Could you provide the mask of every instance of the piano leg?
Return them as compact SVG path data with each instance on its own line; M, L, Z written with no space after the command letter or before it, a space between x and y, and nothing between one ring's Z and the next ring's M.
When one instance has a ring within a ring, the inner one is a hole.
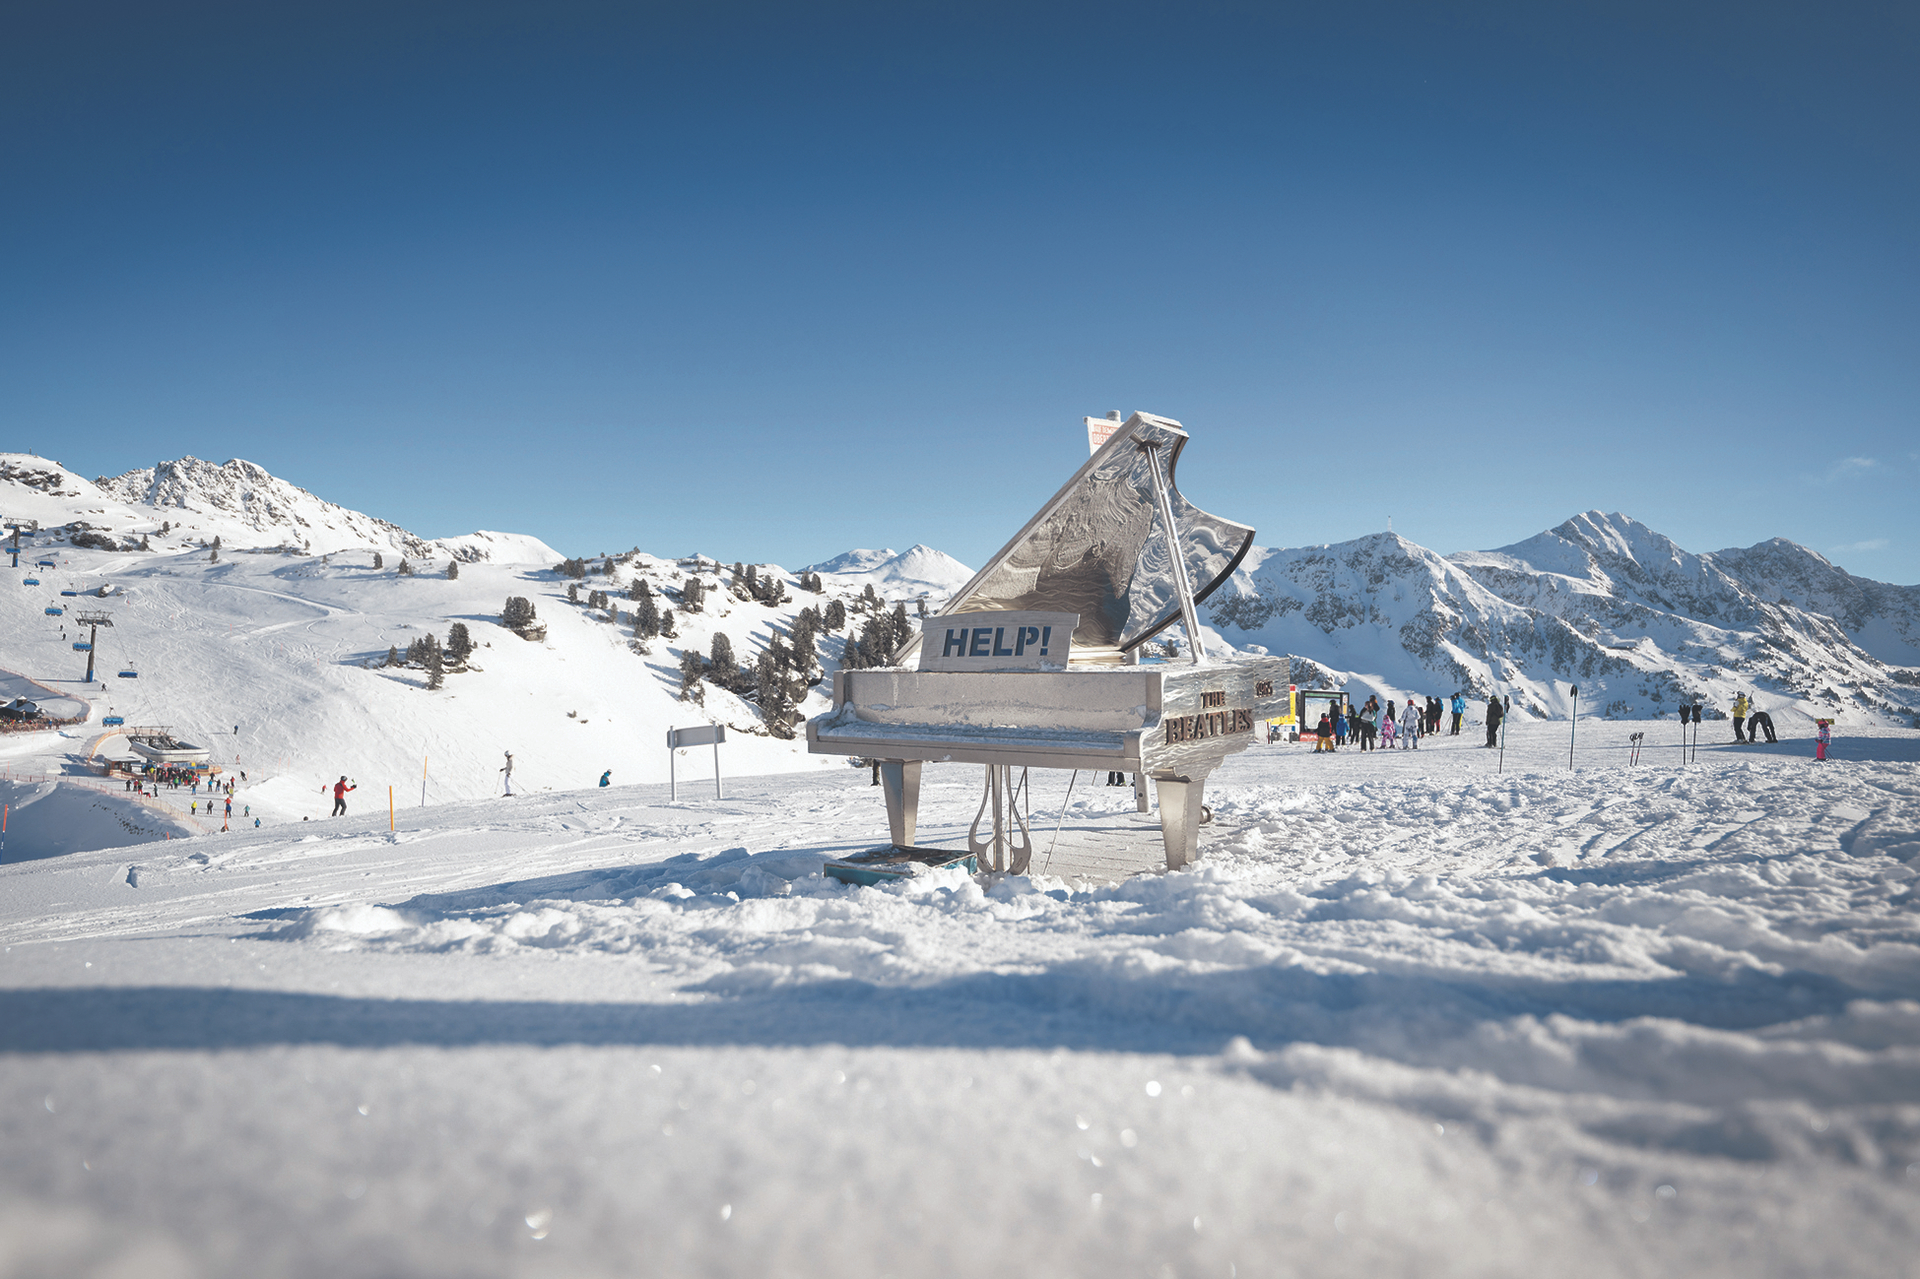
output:
M1136 804L1137 812L1144 814L1150 811L1150 804L1145 775L1135 772L1131 778Z
M1190 778L1155 778L1168 870L1182 869L1198 858L1197 839L1202 819L1202 800L1206 773Z
M903 847L912 847L915 841L918 799L922 766L922 761L883 760L878 763L887 812L892 844Z

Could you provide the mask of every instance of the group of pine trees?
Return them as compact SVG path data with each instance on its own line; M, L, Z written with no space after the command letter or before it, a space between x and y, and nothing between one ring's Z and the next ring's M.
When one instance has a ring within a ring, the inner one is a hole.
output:
M633 624L633 640L641 652L648 652L647 641L659 636L675 638L673 613L671 609L662 610L657 603L654 592L644 578L636 576L626 596L635 606L632 612Z
M824 593L824 582L818 573L803 571L799 577L799 584L801 589L816 594Z
M427 689L436 691L444 686L444 677L449 669L462 670L474 647L465 623L456 622L451 625L444 648L434 633L428 632L410 642L403 661L397 646L391 646L384 662L385 667L420 667L428 673Z
M880 606L870 613L858 636L849 633L842 651L841 662L843 669L862 669L890 664L893 656L913 636L914 628L904 604L900 603L889 614Z
M728 690L755 706L772 737L791 740L800 717L798 708L811 684L818 681L818 670L813 651L813 633L797 624L792 636L784 639L778 631L771 634L767 646L749 669L736 658L730 638L723 632L714 633L707 656L690 646L681 653L681 699L704 704L704 687L707 682Z
M785 602L787 598L784 579L774 574L761 575L756 566L737 563L733 566L730 587L738 599L755 601L770 607L776 607Z
M508 598L500 616L501 624L524 638L532 639L544 635L544 627L538 623L536 610L533 604L524 597L513 596Z

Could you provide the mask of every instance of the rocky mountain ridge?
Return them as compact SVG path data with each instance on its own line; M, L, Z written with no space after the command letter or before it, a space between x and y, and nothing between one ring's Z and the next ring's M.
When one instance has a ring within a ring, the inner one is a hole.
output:
M190 456L90 481L49 460L26 454L0 454L0 508L10 516L39 521L47 535L90 549L174 551L220 544L232 551L268 551L320 555L361 548L420 561L552 562L560 556L538 539L524 535L481 532L442 539L424 539L391 522L329 502L242 459L217 464Z
M1290 652L1326 668L1329 675L1392 693L1506 695L1537 716L1570 715L1577 684L1581 711L1630 718L1659 714L1692 700L1723 709L1740 690L1756 694L1769 709L1907 723L1920 703L1911 663L1920 653L1920 590L1857 579L1808 549L1780 538L1745 549L1695 555L1628 516L1591 511L1512 547L1444 556L1389 533L1326 546L1284 549L1256 548L1203 609L1229 644Z

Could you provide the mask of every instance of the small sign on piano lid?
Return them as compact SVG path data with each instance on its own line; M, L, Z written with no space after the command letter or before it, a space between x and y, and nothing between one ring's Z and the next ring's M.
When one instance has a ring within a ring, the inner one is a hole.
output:
M1079 621L1079 614L1022 610L965 613L923 618L919 671L1065 671L1073 632Z

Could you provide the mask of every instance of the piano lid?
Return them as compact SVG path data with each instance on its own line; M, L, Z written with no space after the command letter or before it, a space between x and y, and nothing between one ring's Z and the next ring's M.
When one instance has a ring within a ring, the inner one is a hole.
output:
M1159 525L1149 465L1161 464L1196 605L1224 581L1251 548L1254 529L1201 511L1182 496L1174 480L1175 463L1189 436L1175 420L1136 412L942 610L941 614L1003 610L1039 610L1080 614L1073 640L1074 649L1112 654L1135 648L1180 618L1181 611L1166 539ZM903 662L920 644L916 635L894 660Z

